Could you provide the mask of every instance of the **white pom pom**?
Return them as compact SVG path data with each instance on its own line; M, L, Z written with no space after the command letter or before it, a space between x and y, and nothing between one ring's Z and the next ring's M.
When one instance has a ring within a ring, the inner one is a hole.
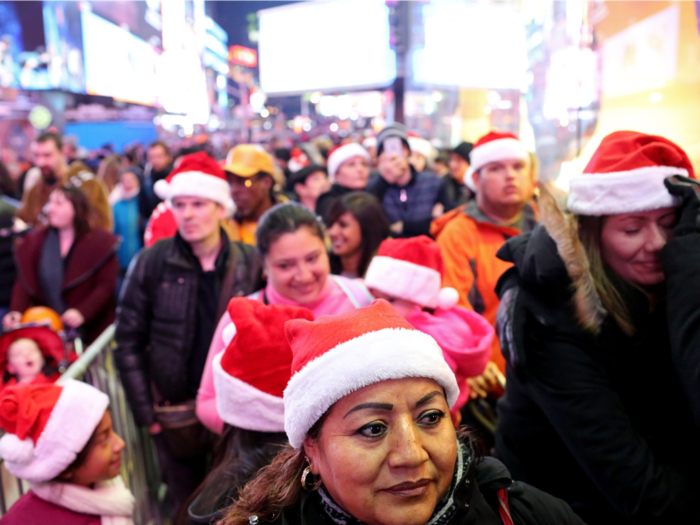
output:
M459 294L457 290L451 287L447 287L441 289L438 295L438 308L446 310L452 308L458 303L459 299Z
M465 174L463 178L463 182L472 192L476 192L476 189L473 178L474 171L470 166L465 173Z
M28 437L21 441L15 434L5 434L0 440L0 456L5 461L17 464L25 464L32 460L34 453L34 444L31 438Z
M222 334L222 338L227 348L236 334L237 330L235 324L232 322L225 327Z
M164 179L156 181L153 188L156 195L161 199L165 200L169 198L169 183Z

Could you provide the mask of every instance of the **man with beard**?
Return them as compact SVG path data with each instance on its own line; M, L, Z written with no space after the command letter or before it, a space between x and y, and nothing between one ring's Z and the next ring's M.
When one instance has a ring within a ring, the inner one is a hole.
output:
M273 193L274 182L273 175L275 168L274 161L271 156L258 146L250 144L243 144L235 147L229 152L224 170L231 189L231 194L236 207L236 212L232 221L228 223L227 232L232 240L239 240L247 244L256 245L255 234L258 221L264 212L276 204L277 200Z
M58 187L70 186L78 188L87 196L90 206L90 222L92 227L97 226L111 232L113 226L111 210L109 205L107 191L103 183L94 176L82 162L76 160L68 167L62 152L63 146L61 137L55 133L45 132L36 139L35 164L41 171L41 178L29 191L25 191L20 208L17 213L17 217L33 226L45 224L47 220L43 211L51 192Z

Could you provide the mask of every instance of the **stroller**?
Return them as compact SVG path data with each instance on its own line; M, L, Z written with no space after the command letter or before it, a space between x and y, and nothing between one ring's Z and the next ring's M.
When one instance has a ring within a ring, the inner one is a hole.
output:
M30 383L54 383L72 362L76 361L78 357L74 350L74 341L66 340L61 326L36 319L22 324L15 329L4 333L0 336L0 374L2 378L0 390L18 383L18 378L8 370L9 361L8 353L11 345L21 339L28 339L34 341L40 350L44 360L44 364L39 374ZM54 328L59 328L58 332Z

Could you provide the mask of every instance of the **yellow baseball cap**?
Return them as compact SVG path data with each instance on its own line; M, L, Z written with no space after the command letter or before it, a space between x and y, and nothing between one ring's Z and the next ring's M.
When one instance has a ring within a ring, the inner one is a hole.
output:
M273 175L275 170L275 165L272 156L263 150L261 146L250 144L241 144L231 149L228 153L224 170L240 177L248 178L253 176L260 172L264 172Z

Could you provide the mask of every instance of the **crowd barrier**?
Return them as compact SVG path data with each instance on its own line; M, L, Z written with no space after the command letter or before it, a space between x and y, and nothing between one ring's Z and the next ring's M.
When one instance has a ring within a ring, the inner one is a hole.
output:
M160 475L155 447L147 430L136 425L128 405L123 388L116 372L113 355L115 326L111 325L96 339L64 373L59 380L59 384L70 378L85 381L108 395L110 400L110 411L115 432L125 441L125 448L122 454L121 472L125 482L136 498L134 517L134 525L160 525L161 521L158 509L158 501L160 485ZM0 515L5 514L12 504L29 489L28 484L11 475L0 461Z

